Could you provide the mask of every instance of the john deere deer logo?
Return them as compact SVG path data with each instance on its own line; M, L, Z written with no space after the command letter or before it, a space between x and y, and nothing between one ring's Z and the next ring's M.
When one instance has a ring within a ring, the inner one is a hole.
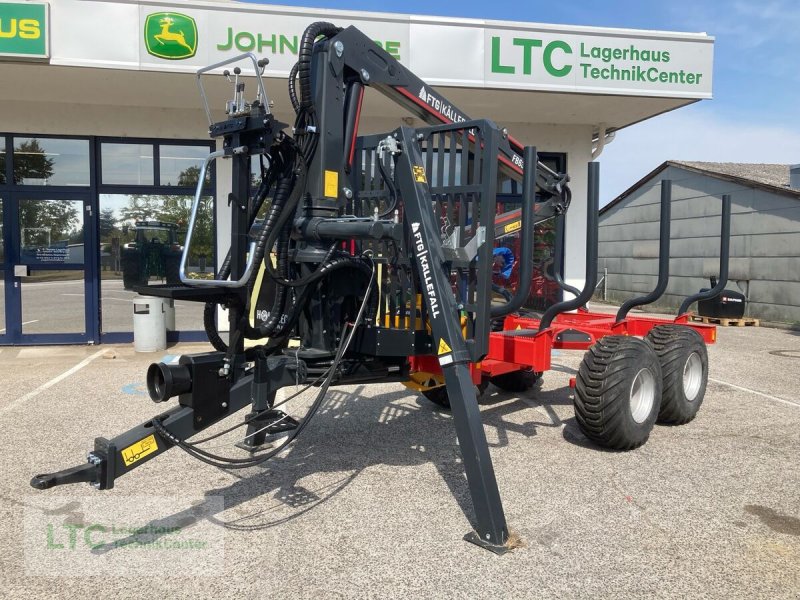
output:
M157 57L170 60L177 60L189 58L195 56L197 45L197 27L193 18L179 13L162 13L148 14L145 24L145 44L148 53Z

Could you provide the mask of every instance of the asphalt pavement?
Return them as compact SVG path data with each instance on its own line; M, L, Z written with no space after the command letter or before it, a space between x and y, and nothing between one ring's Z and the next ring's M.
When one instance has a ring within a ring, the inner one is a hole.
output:
M524 540L524 546L500 558L460 539L471 527L472 511L451 416L398 384L366 384L332 388L323 407L290 450L262 466L225 473L174 449L117 480L114 490L99 492L84 484L40 492L28 487L32 475L82 464L96 436L111 437L162 412L144 393L144 372L151 360L205 350L204 345L179 346L157 355L135 354L131 346L0 348L0 467L4 476L0 504L0 593L7 598L152 598L359 598L364 597L441 598L799 598L800 576L800 334L788 330L719 327L718 344L709 347L710 381L703 406L694 422L678 427L657 426L645 446L627 453L601 451L586 440L575 424L568 381L581 361L580 352L558 352L541 385L517 397L490 386L481 402L482 415L509 526ZM113 544L111 530L119 526L148 528L151 545ZM180 535L199 541L199 551L152 549ZM242 437L241 429L207 443L218 452L241 457L230 445ZM313 389L290 404L289 412L300 417L313 398Z

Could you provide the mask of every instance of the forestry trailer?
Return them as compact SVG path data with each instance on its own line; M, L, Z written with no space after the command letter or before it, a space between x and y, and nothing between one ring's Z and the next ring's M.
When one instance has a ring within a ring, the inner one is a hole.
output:
M289 96L296 116L292 128L276 120L262 78L268 62L248 53L207 67L196 73L212 137L223 142L203 163L181 260L179 285L149 286L147 294L205 303L204 326L215 351L181 357L177 364L152 363L147 373L149 396L157 403L176 402L142 424L111 439L97 438L86 463L60 472L35 476L30 484L39 490L82 481L102 490L176 446L201 461L227 470L258 466L282 451L302 432L323 403L329 386L357 382L400 381L440 404L450 405L475 514L476 527L465 539L500 554L509 549L509 534L481 419L476 392L490 382L507 391L526 391L550 366L554 348L587 351L574 383L575 420L588 439L603 447L625 451L643 445L657 420L678 425L693 419L703 401L708 373L706 344L715 342L715 327L690 323L689 306L696 300L716 296L726 285L730 198L722 198L721 274L714 289L687 298L674 321L627 315L631 308L655 301L664 293L669 277L670 183L662 185L658 286L649 295L626 302L614 316L584 310L597 284L598 163L589 163L585 285L579 290L564 283L560 247L571 195L566 174L554 172L539 161L535 147L524 146L491 121L468 117L357 29L319 21L306 28L289 82ZM216 158L232 162L230 249L214 280L188 278L186 268L207 169ZM552 278L571 296L537 315L523 309L532 281L535 225L554 218L557 239ZM364 92L374 87L427 124L423 127L402 126L380 135L358 135ZM202 78L238 61L249 61L256 75L257 97L246 102L241 68L224 71L234 88L222 121L213 120ZM509 301L491 297L494 240L511 232L518 236L519 282ZM277 408L276 391L299 383L320 388L305 417L296 420ZM203 444L243 425L247 432L237 456L214 454ZM498 214L498 179L518 182L520 209ZM198 440L196 435L247 408L243 421ZM227 308L228 332L223 336L217 326L218 306ZM251 321L251 303L267 297L271 305ZM253 160L261 166L260 186L250 185Z

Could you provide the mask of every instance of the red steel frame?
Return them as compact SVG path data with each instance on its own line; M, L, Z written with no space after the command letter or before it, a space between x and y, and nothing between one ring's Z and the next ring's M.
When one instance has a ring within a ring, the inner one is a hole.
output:
M678 324L695 329L707 344L716 343L716 326L691 322L690 314L683 314L672 320L642 316L630 317L615 323L615 314L581 312L563 313L556 316L550 327L540 332L538 319L513 315L505 317L503 331L490 333L488 353L482 361L471 366L473 382L478 384L484 376L492 376L525 369L543 372L550 369L552 350L586 350L602 337L610 335L625 335L643 337L655 326L669 324ZM429 355L411 357L411 372L441 373L437 357ZM585 340L565 340L563 334L568 333L584 334Z

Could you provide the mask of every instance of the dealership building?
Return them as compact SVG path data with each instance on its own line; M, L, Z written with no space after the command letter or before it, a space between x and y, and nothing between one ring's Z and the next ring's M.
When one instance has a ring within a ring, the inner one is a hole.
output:
M470 117L492 119L523 143L536 146L547 164L570 173L573 198L567 221L564 267L567 282L580 288L584 278L587 167L619 129L712 96L713 38L705 34L619 29L300 8L230 2L53 0L49 2L0 2L0 213L3 222L0 231L0 344L94 343L131 341L133 283L159 283L167 277L172 253L180 250L200 165L216 144L207 137L208 123L196 82L197 69L249 51L269 59L264 82L276 118L289 124L295 119L286 86L304 28L321 19L341 26L354 25L450 101L452 106L421 94L416 102L430 104L446 123L454 107ZM229 173L226 161L220 161L204 188L200 224L189 255L189 275L209 278L227 249ZM358 133L389 132L400 125L423 126L422 122L383 95L367 90ZM173 339L202 339L202 305L177 302ZM220 72L204 78L214 118L220 120L231 87ZM255 78L246 77L248 98L255 95ZM509 203L515 189L501 189ZM254 72L242 63L245 76Z

